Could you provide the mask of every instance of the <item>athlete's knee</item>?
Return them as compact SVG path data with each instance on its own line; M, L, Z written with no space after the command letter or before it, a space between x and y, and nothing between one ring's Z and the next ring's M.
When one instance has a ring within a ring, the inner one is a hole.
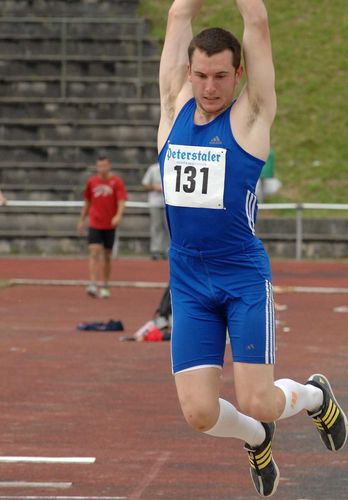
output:
M243 398L239 403L240 408L243 413L259 421L266 422L271 422L276 420L280 417L276 401L272 394L265 393L267 394L255 394L251 395L247 398Z
M112 257L112 250L110 249L105 249L104 247L104 257L105 261L110 262Z
M91 260L95 261L99 260L99 259L101 253L101 248L100 250L99 246L93 246L92 244L89 248L89 256Z
M201 432L205 432L210 429L215 425L218 415L218 411L215 405L209 404L205 402L199 401L188 401L184 402L181 402L181 406L183 414L188 424L195 430Z

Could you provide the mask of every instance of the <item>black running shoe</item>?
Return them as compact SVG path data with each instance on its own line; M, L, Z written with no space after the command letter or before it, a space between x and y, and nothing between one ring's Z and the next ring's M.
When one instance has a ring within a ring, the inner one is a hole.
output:
M319 410L315 412L307 412L312 419L320 435L321 440L330 451L338 451L343 447L347 439L347 418L335 399L334 395L328 380L326 377L320 374L313 374L306 383L322 389L324 396L323 404Z
M276 491L280 476L278 468L272 456L272 441L275 431L275 423L262 423L266 433L266 437L263 443L256 447L252 447L247 443L245 443L245 448L247 451L249 456L250 472L254 485L259 495L265 497L271 497Z

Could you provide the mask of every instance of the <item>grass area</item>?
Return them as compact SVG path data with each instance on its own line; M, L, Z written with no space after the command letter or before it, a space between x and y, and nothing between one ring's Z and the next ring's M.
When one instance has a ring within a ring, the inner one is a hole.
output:
M282 180L283 187L269 202L299 202L348 203L348 64L347 49L348 17L347 0L266 0L269 14L277 79L278 112L272 132L272 143L276 156L276 176ZM206 0L201 13L194 26L194 33L207 26L220 26L230 30L240 37L242 32L241 19L232 0ZM166 13L172 2L168 0L140 0L140 13L152 21L152 34L162 41L164 36Z

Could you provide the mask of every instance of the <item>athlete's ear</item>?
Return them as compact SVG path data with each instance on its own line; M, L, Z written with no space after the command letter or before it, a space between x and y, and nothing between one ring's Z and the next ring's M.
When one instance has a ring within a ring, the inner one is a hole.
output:
M188 63L187 66L187 75L188 81L190 81L191 83L192 79L192 68L190 63Z
M244 72L244 69L242 65L240 65L236 70L235 74L236 80L236 85L239 85L240 82Z

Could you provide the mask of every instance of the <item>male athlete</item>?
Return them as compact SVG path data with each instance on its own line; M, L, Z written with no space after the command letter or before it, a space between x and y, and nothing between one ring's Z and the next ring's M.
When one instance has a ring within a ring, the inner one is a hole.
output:
M89 254L89 263L90 283L87 287L86 292L92 297L98 297L98 291L97 284L98 278L102 278L102 286L100 290L99 296L104 299L110 297L109 286L109 281L111 273L112 257L112 251L114 243L116 230L122 218L127 197L127 191L123 181L120 177L111 174L111 164L109 160L106 156L100 156L96 163L96 175L90 177L87 181L84 194L85 200L78 223L78 229L83 235L85 219L89 214L88 240Z
M233 99L243 73L240 44L233 35L219 28L206 29L192 39L192 21L202 7L203 0L175 0L169 11L166 35L160 66L161 117L158 135L159 158L171 239L170 258L170 278L173 318L172 345L172 363L179 400L186 420L195 429L214 436L239 438L244 441L249 457L251 477L258 493L265 497L275 494L280 474L272 455L272 441L275 429L275 420L292 416L305 409L311 416L326 447L333 451L341 449L347 440L346 417L336 401L327 378L318 374L312 375L304 385L289 379L274 380L275 344L275 320L269 259L254 230L257 210L255 187L270 148L270 131L276 110L275 80L267 13L263 0L235 0L244 24L243 43L246 83L238 98ZM220 398L220 378L225 348L226 328L229 332L233 357L235 389L240 412L230 403Z

